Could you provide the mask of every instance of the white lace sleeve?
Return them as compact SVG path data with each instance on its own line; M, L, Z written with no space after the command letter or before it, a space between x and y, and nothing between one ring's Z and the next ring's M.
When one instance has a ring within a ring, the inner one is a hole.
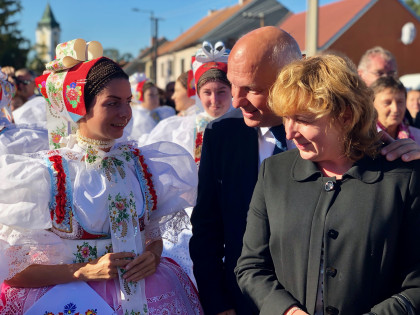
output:
M184 209L193 206L196 200L197 178L197 168L195 163L190 154L180 146L167 142L158 142L142 148L146 163L152 175L152 178L157 197L157 209L152 211L150 220L146 224L145 230L147 239L154 239L162 237L176 243L178 234L189 225L189 218Z
M39 160L17 155L2 155L0 159L0 283L5 279L9 279L30 265L36 263L59 263L61 252L60 239L54 234L45 230L51 227L51 220L48 207L48 203L50 199L50 182L48 170Z

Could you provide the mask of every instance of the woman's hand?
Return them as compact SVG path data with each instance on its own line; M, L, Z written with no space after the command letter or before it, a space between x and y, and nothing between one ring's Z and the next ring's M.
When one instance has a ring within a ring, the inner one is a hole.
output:
M122 252L118 253L109 253L88 263L77 271L74 275L80 280L86 281L90 281L105 280L112 279L118 276L118 268L125 268L134 256L134 254L129 252Z
M126 271L123 277L125 279L128 281L138 281L147 277L151 275L156 272L157 267L160 261L160 256L156 254L152 251L146 251L135 258L125 267Z

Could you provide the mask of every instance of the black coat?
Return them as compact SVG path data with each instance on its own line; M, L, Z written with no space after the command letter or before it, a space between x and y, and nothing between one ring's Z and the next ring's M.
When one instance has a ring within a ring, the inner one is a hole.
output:
M193 270L204 311L208 315L215 314L233 308L241 315L258 313L252 303L245 299L239 290L234 272L234 268L241 253L243 236L245 231L247 213L258 173L258 134L256 129L245 125L241 110L235 110L226 114L221 119L211 122L205 131L199 172L198 197L191 218L193 234L190 241L190 253L193 263Z
M389 162L382 157L375 159L365 158L359 161L337 181L333 178L323 177L315 164L300 157L297 149L267 159L263 162L250 206L242 253L235 271L242 290L256 302L262 314L282 314L294 303L310 314L314 314L321 260L323 258L323 297L325 314L355 315L371 312L379 315L420 314L420 161L405 163L400 160ZM415 313L407 312L411 307Z

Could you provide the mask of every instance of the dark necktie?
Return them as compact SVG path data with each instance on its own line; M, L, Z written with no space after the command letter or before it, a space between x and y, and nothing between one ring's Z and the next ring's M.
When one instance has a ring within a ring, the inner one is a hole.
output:
M283 152L287 150L286 135L284 126L283 124L278 126L272 127L269 129L273 135L276 141L276 144L274 148L273 155L277 154L278 153Z

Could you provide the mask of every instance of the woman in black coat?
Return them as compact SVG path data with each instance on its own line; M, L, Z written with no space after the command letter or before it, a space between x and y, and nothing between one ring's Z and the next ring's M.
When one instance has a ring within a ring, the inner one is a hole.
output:
M420 162L387 161L378 154L380 144L375 124L376 118L371 93L350 63L337 56L325 55L294 62L283 69L271 92L271 106L275 113L283 117L287 138L293 140L297 149L267 159L262 164L250 207L242 254L235 269L240 289L257 304L262 314L338 314L343 315L368 314L420 314L420 189Z

